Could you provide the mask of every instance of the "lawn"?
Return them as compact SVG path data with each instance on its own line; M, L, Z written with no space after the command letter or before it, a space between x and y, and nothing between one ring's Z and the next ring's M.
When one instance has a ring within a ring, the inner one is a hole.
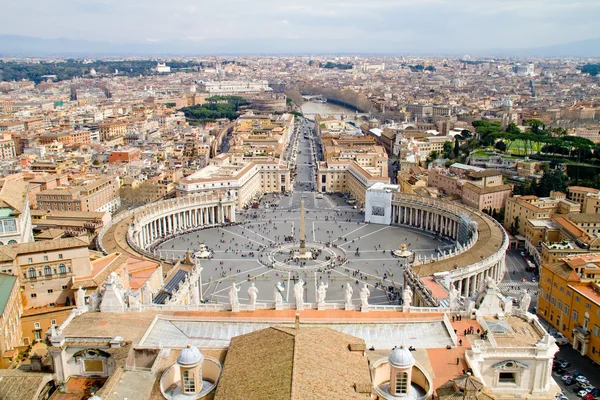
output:
M508 152L519 155L525 155L526 153L525 144L523 140L516 140L511 143L511 144L507 151ZM533 144L532 142L532 150L531 148L532 153L537 153L543 146L543 144L534 142Z

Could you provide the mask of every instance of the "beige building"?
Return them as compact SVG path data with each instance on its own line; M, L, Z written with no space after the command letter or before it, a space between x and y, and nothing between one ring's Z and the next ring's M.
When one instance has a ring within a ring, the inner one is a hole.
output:
M389 183L389 178L386 176L381 176L372 174L366 169L357 164L355 161L335 162L337 161L327 161L319 163L317 171L317 191L324 193L345 193L351 196L351 200L356 201L359 206L364 206L367 189L377 182Z
M29 203L29 198L27 195L27 185L24 181L4 180L0 180L0 245L20 243L33 241L32 224Z
M559 192L552 192L550 197L540 198L536 196L514 196L506 200L504 227L511 232L511 227L515 230L518 235L525 236L526 219L549 219L555 214L560 214L579 213L581 210L581 205L566 199L564 194Z
M428 178L428 186L433 187L448 195L460 197L463 203L480 211L486 209L499 210L504 208L506 203L506 199L512 195L512 186L507 184L503 184L502 172L495 170L488 170L478 167L455 163L448 169L434 168L429 171Z
M0 160L11 160L15 159L16 155L16 148L15 143L13 139L10 134L3 134L0 138Z
M75 276L87 276L93 272L90 263L89 240L86 236L77 238L68 238L4 246L0 246L0 272L19 276L22 286L23 305L25 309L41 307L54 307L58 305L72 305L74 301L71 287Z
M583 210L585 207L585 202L588 196L592 196L596 195L597 198L600 193L600 190L592 188L577 186L571 186L567 188L567 199L581 204Z
M219 192L231 195L236 200L238 208L242 208L266 193L283 193L291 190L291 183L290 170L284 165L276 161L264 161L256 162L242 161L229 154L222 154L210 160L211 164L189 176L180 180L176 190L177 197L208 192Z
M107 211L112 212L116 210L120 205L119 189L120 185L118 176L98 177L94 176L77 182L71 182L70 186L42 191L36 195L38 208L42 210L71 211Z
M16 348L22 344L22 334L20 320L21 315L23 311L19 289L19 282L17 277L8 274L0 273L0 368L8 368L18 357L18 352Z

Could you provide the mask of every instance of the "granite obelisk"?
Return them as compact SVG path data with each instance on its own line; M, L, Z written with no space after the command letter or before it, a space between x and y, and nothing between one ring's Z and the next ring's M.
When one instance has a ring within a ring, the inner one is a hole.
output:
M305 243L306 239L305 234L305 216L304 199L302 199L301 202L300 223L300 247L299 251L300 255L304 255L306 251L306 247Z

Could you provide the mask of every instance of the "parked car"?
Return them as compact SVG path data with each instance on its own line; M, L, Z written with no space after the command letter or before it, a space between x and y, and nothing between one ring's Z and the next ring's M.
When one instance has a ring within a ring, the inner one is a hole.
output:
M595 400L596 395L595 397L593 394L589 393L585 394L582 398L584 399L582 400Z
M587 378L584 376L580 374L580 375L574 376L577 382L582 383L587 383L589 382Z
M569 379L574 379L572 375L568 374L564 374L566 375L561 376L561 379L563 382Z
M565 369L570 367L572 365L569 362L565 361L564 361L559 364L561 368ZM570 374L569 376L571 376Z
M575 383L575 379L571 377L570 377L565 380L563 380L563 383L568 386L569 386Z

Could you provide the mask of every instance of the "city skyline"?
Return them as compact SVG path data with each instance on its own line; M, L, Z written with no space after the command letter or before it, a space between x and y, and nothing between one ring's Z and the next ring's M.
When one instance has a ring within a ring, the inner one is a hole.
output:
M77 41L96 42L101 45L97 51L92 48L90 52L182 53L288 54L299 53L448 54L464 52L501 53L503 49L532 49L565 44L599 38L594 29L594 16L600 12L600 4L590 0L568 1L559 0L545 1L491 1L484 4L470 0L450 2L441 0L413 1L397 1L381 0L365 3L352 0L318 2L314 0L303 0L282 4L260 1L250 3L234 0L215 3L201 3L183 0L154 5L136 1L92 0L88 1L60 0L51 5L38 0L12 4L4 6L5 23L0 34L50 39L62 38ZM592 41L591 47L598 48L598 41ZM0 52L7 53L6 48L0 47Z

